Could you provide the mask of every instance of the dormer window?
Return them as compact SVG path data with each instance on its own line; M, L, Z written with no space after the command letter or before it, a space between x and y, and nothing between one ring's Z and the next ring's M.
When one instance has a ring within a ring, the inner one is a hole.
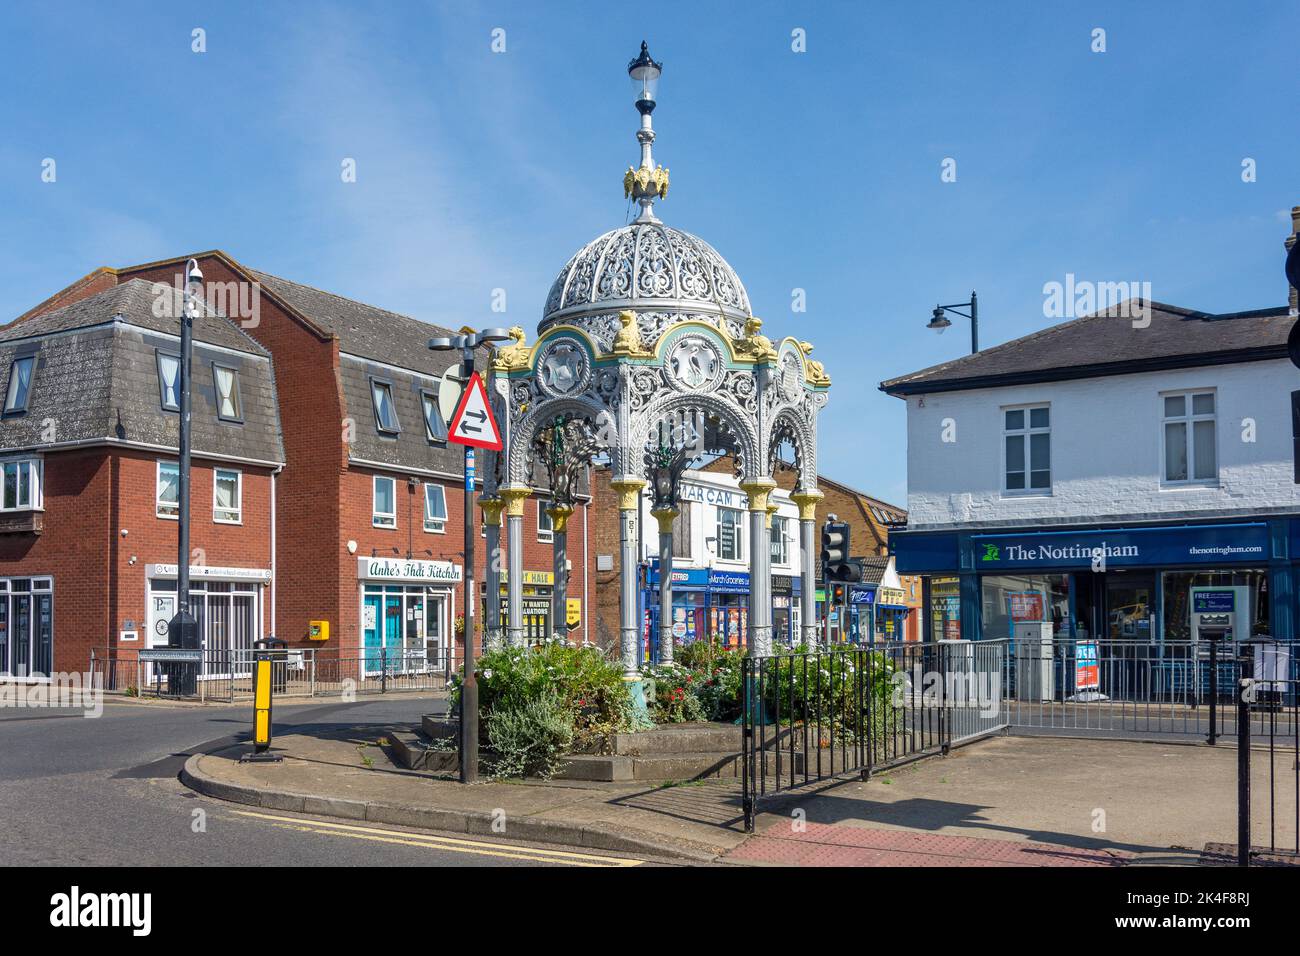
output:
M157 356L157 365L160 393L160 401L162 409L166 411L179 411L180 373L180 357L158 351Z
M431 442L446 443L448 436L448 429L441 412L436 395L432 392L423 389L421 396L424 418L426 426L426 437Z
M400 429L393 399L391 383L371 378L371 384L373 407L377 427L380 432L396 435Z
M4 410L6 414L10 413L25 412L27 409L35 363L35 356L28 356L15 359L12 364L9 379Z
M242 407L240 395L238 370L213 363L212 368L215 387L218 418L223 421L238 423L242 423Z

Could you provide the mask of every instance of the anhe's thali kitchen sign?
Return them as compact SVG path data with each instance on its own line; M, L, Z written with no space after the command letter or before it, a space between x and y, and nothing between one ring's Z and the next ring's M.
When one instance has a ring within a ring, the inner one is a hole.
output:
M456 583L462 581L463 571L461 566L448 561L438 561L368 557L360 557L358 561L358 575L360 579L409 583Z

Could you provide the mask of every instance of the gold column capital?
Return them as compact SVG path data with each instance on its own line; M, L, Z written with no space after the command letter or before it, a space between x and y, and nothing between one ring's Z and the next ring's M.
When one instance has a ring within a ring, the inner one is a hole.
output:
M526 486L509 486L498 490L499 498L504 499L506 515L510 517L522 517L524 512L524 502L532 493L532 489Z
M814 490L812 491L798 491L791 494L791 499L800 507L800 520L815 520L817 504L824 499L824 493Z
M567 530L567 522L574 512L574 508L569 505L552 505L546 509L547 514L549 515L552 521L553 529L554 533L565 533Z
M479 500L479 505L483 512L486 525L496 527L500 525L502 512L505 507L506 502L498 498L483 498Z
M768 497L778 484L771 478L762 477L741 482L740 489L745 492L749 499L748 510L753 511L767 511Z
M766 509L765 525L769 530L772 525L772 518L779 509L779 506L769 500Z
M610 481L610 488L619 495L619 507L621 511L637 510L640 492L648 483L643 479L635 477L626 476L619 478L615 478Z
M660 535L670 534L672 531L673 520L680 514L679 509L675 508L660 509L652 511L652 515L657 519Z

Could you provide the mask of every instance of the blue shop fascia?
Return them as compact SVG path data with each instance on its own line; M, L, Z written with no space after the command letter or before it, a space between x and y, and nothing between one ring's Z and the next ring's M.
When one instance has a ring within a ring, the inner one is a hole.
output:
M923 640L956 639L977 640L1010 637L1017 621L1036 620L1052 623L1055 638L1119 640L1155 643L1194 640L1192 610L1210 600L1232 604L1234 639L1266 634L1279 640L1294 641L1297 629L1295 599L1300 552L1300 516L1267 516L1259 519L1055 527L891 532L889 545L899 573L923 575Z
M739 648L747 645L750 574L745 571L711 568L673 568L673 619L676 639L684 644L707 637L724 646ZM772 578L773 624L773 640L788 645L799 632L798 597L801 593L801 582L798 576L773 574ZM646 567L640 596L643 641L649 653L654 651L656 642L649 638L658 631L659 563L653 559Z

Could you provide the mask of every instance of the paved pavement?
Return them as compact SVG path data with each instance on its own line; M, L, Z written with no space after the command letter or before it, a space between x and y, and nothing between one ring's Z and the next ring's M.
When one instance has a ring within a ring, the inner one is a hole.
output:
M249 731L250 708L109 702L98 719L85 719L79 711L0 709L0 865L373 865L522 866L545 865L627 865L624 854L584 852L572 854L503 838L418 832L399 826L357 826L310 815L261 811L203 797L183 786L176 777L189 754L228 744ZM426 697L396 695L347 703L276 704L277 729L322 733L341 726L387 726L394 722L411 723L442 703Z

